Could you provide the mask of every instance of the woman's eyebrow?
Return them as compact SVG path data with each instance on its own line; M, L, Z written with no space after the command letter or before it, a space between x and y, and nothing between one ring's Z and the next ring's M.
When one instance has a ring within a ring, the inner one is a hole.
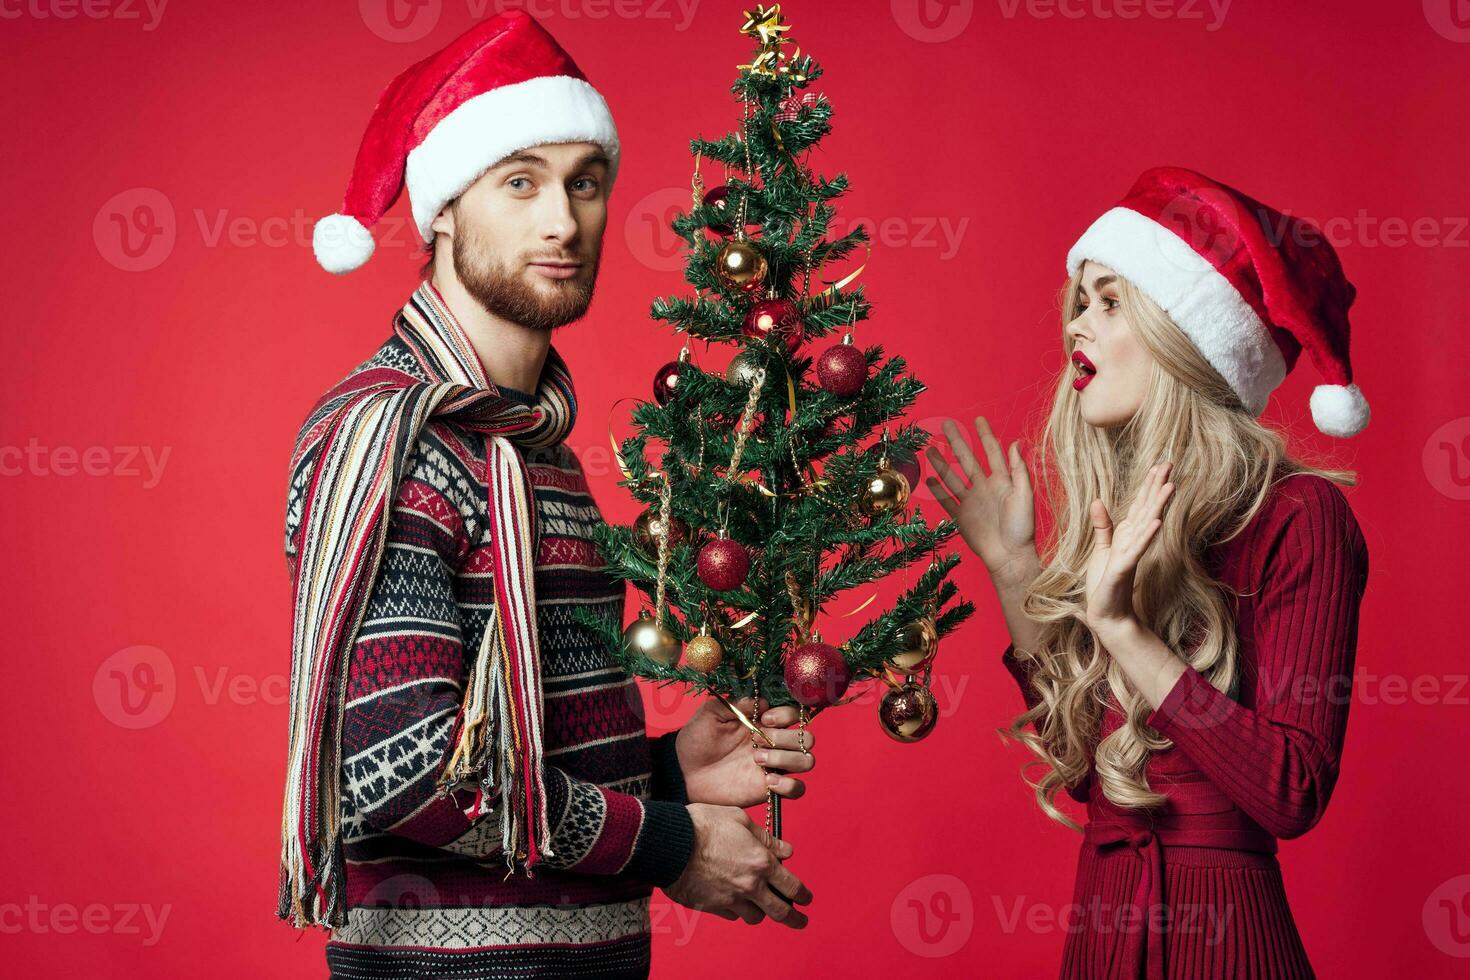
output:
M1093 291L1099 291L1104 287L1117 281L1117 277L1114 273L1109 275L1101 276L1094 280L1092 285Z

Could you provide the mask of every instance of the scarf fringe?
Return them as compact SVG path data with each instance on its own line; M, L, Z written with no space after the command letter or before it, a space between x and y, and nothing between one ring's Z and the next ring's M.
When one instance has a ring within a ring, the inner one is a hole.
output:
M522 525L506 525L495 536L495 601L471 673L463 705L464 726L440 784L478 782L481 789L468 814L473 820L490 812L497 795L501 803L501 834L503 855L512 874L519 868L529 874L538 860L551 855L541 755L542 702L534 579L534 543ZM510 441L496 435L487 441L487 467L490 474L493 521L519 515L529 519L533 509L525 467Z

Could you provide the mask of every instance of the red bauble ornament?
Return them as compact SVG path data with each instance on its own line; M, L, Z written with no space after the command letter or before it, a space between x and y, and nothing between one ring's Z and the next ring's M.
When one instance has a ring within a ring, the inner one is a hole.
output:
M796 305L787 298L764 299L753 305L744 320L743 333L748 337L761 339L773 343L783 340L789 353L794 353L804 340L804 330Z
M920 487L921 465L917 456L910 458L905 458L895 455L890 461L893 468L905 477L911 489Z
M728 591L738 588L744 583L750 567L750 557L745 548L730 539L721 537L709 542L700 550L697 560L697 573L700 579L708 588L719 591Z
M851 680L850 670L840 650L832 645L820 642L809 642L799 647L789 655L785 666L784 677L786 685L795 700L810 708L824 708L832 705L842 698Z
M732 232L733 226L732 220L733 216L732 204L729 198L729 188L723 185L712 188L703 196L703 205L724 215L722 219L709 221L707 227L718 234L723 235L728 235Z
M880 725L891 738L904 743L918 742L932 732L938 720L937 704L931 691L926 687L914 682L909 682L890 690L885 694L879 705L879 715Z
M850 338L842 343L829 348L818 357L816 366L819 383L827 391L840 397L851 397L859 393L868 376L868 364L863 352L850 343Z
M676 395L680 371L686 362L674 361L667 363L658 369L653 381L653 392L656 402L661 406L665 406Z

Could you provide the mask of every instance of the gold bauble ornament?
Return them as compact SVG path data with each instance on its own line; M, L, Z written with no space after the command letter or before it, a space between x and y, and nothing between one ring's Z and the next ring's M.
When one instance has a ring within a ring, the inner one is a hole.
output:
M647 610L643 610L638 619L628 626L623 635L624 648L630 653L640 654L652 661L668 666L675 664L679 660L680 650L680 643L672 633L657 623Z
M921 684L910 682L889 690L881 700L878 710L880 726L891 738L904 743L918 742L932 732L938 720L937 704L931 691Z
M716 669L722 661L724 652L720 641L704 632L690 639L685 648L685 664L700 673L709 673Z
M862 512L871 517L888 512L902 509L908 501L910 490L907 478L901 473L894 469L884 460L879 469L868 482L864 489L860 505Z
M663 523L658 510L650 507L640 514L633 526L635 537L641 549L649 555L657 555L658 539ZM679 545L687 536L688 530L683 521L671 517L669 524L669 546L671 550Z
M723 246L717 258L716 269L717 275L723 284L730 288L748 291L758 289L764 280L768 269L765 257L754 247L745 241L731 240Z
M929 658L937 647L938 637L936 624L932 618L925 616L908 622L898 629L899 652L890 660L893 665L906 673L910 672Z

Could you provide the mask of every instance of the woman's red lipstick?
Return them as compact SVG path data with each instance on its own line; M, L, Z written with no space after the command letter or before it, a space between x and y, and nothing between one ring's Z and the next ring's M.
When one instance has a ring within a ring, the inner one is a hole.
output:
M1072 361L1080 375L1071 383L1075 390L1080 391L1088 385L1096 374L1097 370L1090 360L1079 350L1073 352Z

